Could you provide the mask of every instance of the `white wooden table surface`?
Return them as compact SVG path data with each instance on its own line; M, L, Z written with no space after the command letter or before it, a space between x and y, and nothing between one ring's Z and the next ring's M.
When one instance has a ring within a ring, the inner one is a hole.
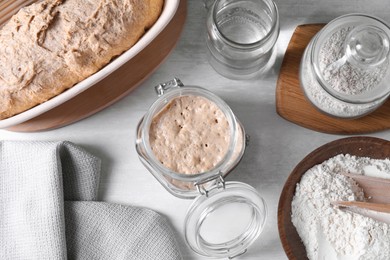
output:
M191 201L177 198L166 191L142 165L137 156L134 146L136 125L156 97L152 86L177 76L186 84L197 85L205 87L216 93L229 104L251 137L251 142L241 163L227 179L248 183L257 189L267 202L269 213L265 228L261 236L241 259L287 259L280 243L277 226L277 207L280 193L287 177L294 167L303 157L316 148L330 141L343 137L315 132L290 123L277 115L275 109L275 87L283 56L293 31L298 24L326 22L343 14L360 12L377 16L390 23L390 3L386 0L276 0L280 14L281 30L277 45L277 55L274 67L260 78L243 81L233 81L218 75L207 62L204 38L206 13L201 0L188 0L188 13L184 30L176 48L158 70L136 90L120 101L106 109L80 122L55 130L37 133L16 133L0 130L0 139L19 140L68 140L80 145L102 159L102 174L99 195L99 199L103 201L150 208L166 216L175 229L184 259L204 259L191 251L185 244L183 233L183 224L187 208L191 205ZM370 135L390 140L390 130Z

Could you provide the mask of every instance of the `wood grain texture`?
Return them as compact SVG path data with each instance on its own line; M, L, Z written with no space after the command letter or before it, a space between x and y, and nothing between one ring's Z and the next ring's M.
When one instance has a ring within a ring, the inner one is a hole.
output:
M312 38L325 24L307 24L305 25L299 25L294 32L287 49L284 57L276 87L276 110L279 115L287 120L306 128L321 132L332 134L359 134L376 132L390 128L390 100L386 101L382 106L370 114L360 118L354 119L340 119L323 114L312 105L306 98L300 86L299 79L299 67L302 55L306 47Z
M296 230L291 221L291 205L292 199L295 193L296 184L300 182L301 178L305 172L314 166L323 162L326 160L339 154L349 154L364 157L369 157L375 159L384 159L390 157L390 141L372 137L350 137L337 140L326 144L318 148L305 157L294 169L286 181L279 200L278 209L278 223L279 235L285 252L289 259L307 259L307 256L305 248Z
M355 180L358 185L364 190L364 193L367 198L370 197L369 202L378 203L386 203L390 204L390 179L377 178L373 177L356 174L350 173L343 173L344 175L349 177Z
M0 27L6 22L16 13L23 7L31 4L37 1L35 0L0 0Z
M380 212L386 213L390 213L390 204L378 203L367 202L357 201L337 201L332 203L333 205L341 207L352 208L366 209L375 211ZM388 191L388 188L387 190L384 191Z
M94 114L112 104L128 94L148 78L168 56L175 46L179 38L185 22L187 9L187 5L186 0L181 0L175 15L166 27L149 45L138 54L118 69L102 80L90 88L68 101L49 111L21 124L7 128L7 130L19 132L32 132L49 130L61 127L75 122Z

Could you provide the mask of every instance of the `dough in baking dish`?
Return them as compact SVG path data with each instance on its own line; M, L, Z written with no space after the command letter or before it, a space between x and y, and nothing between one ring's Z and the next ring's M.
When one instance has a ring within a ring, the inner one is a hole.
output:
M107 64L115 57L127 50L136 43L146 30L152 26L158 18L162 10L163 0L44 0L23 8L6 23L0 31L0 119L5 119L29 109L59 94L97 71Z

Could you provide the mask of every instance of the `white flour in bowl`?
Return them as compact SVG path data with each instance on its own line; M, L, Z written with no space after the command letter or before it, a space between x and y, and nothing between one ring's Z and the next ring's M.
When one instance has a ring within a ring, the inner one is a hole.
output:
M362 200L364 196L363 192L352 179L340 174L346 172L385 178L390 178L390 160L376 160L364 157L352 156L348 155L338 155L320 164L313 167L305 173L296 188L296 192L292 202L292 221L305 247L309 259L343 259L386 260L390 259L390 225L371 218L337 208L331 205L331 201L344 200L350 201L355 200Z

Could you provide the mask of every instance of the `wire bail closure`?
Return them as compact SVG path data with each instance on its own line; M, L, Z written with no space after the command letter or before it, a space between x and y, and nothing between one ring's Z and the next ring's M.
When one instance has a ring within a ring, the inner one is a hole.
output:
M225 182L223 178L221 173L218 174L204 179L199 181L194 184L201 195L206 195L204 196L208 197L208 192L210 191L206 189L203 185L204 184L211 181L216 181L216 187L219 189L225 189Z
M175 78L171 80L164 83L160 83L159 85L155 86L155 90L157 94L159 97L161 96L167 91L172 88L175 88L184 87L184 85L181 81L180 79L175 77Z

